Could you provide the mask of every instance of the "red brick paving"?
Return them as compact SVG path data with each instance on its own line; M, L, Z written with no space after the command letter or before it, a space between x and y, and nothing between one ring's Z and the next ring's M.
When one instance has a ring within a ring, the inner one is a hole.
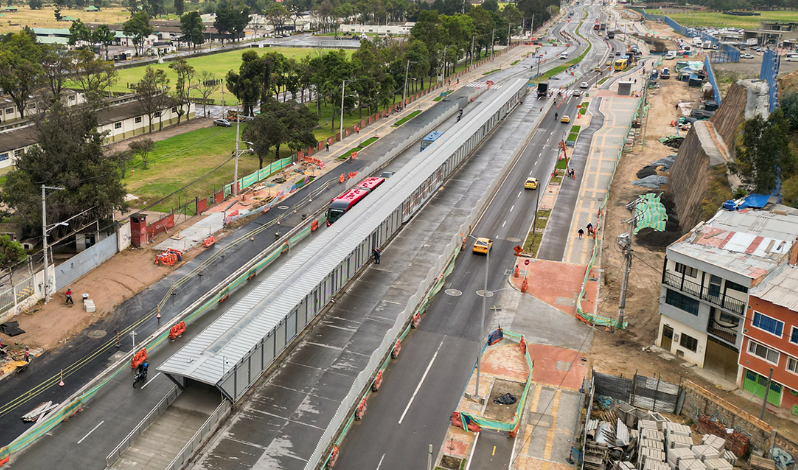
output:
M528 294L572 316L576 316L576 309L575 302L571 305L562 305L557 303L557 298L575 300L581 289L586 266L566 263L531 259L528 266L523 265L526 258L518 258L517 264L519 268L519 277L511 276L511 281L516 288L520 289L524 278L524 269L527 268ZM585 312L594 313L598 286L596 281L588 281L586 288L586 294L582 301L582 308ZM596 268L593 268L590 277L597 278Z
M586 362L580 361L585 355L574 350L546 345L540 345L528 344L530 356L533 361L533 381L537 383L558 386L562 383L562 388L574 390L581 388L586 371ZM557 369L557 361L566 364L571 364L570 371Z

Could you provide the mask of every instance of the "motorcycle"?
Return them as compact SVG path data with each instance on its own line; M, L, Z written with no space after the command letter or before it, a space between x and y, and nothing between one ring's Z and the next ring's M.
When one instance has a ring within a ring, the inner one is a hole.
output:
M133 388L135 388L136 384L137 383L146 381L147 377L147 372L145 369L144 371L137 373L134 377Z

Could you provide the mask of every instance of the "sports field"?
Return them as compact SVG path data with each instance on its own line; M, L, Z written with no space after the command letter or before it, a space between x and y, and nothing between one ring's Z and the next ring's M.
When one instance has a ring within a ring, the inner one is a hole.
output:
M798 22L798 11L761 11L759 16L744 16L728 15L718 12L673 13L667 13L657 9L645 9L646 13L650 14L667 16L686 27L732 27L748 29L756 29L761 21L773 21Z
M237 50L187 59L187 63L195 68L195 74L199 74L203 69L215 73L217 79L224 79L228 71L239 69L243 52L253 50L261 54L272 52L278 52L289 58L293 58L297 60L309 55L328 53L329 49L275 47L268 48ZM122 92L131 92L127 85L136 83L144 76L146 66L138 66L119 70L118 79L112 90ZM169 62L160 64L152 64L153 68L165 70L170 80L170 89L173 91L177 76L169 67ZM235 98L225 90L225 103L230 104L235 103ZM222 95L221 88L210 97L221 103ZM349 58L354 50L344 50L345 53ZM192 96L200 97L197 92L193 91Z

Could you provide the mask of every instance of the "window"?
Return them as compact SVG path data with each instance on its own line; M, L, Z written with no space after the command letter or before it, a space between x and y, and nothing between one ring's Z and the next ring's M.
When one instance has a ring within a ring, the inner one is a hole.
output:
M676 271L680 273L690 277L695 278L697 277L697 269L692 267L687 266L680 263L675 263L676 267Z
M75 97L76 96L72 95L68 97L68 101L75 101Z
M17 158L24 153L24 149L16 149L14 152L14 157Z
M171 110L172 113L177 113L177 109L176 107L172 107Z
M743 293L747 293L748 292L748 288L746 288L746 287L728 280L726 282L726 288L732 290L738 291Z
M31 104L29 106L30 109L36 109L36 107L35 103Z
M114 128L116 129L120 129L122 128L122 124L121 122L117 122L114 124Z
M672 306L676 307L694 315L698 316L699 303L698 301L680 293L667 289L666 296L666 303Z
M682 333L680 336L680 340L679 345L693 352L697 352L698 340L686 334Z
M709 296L715 299L719 299L721 291L722 278L712 275L710 277Z
M791 332L790 338L789 340L791 343L798 344L798 327L793 326Z
M753 326L757 328L770 333L776 336L780 337L782 336L784 323L776 319L755 311L752 323Z
M4 161L8 159L9 158L9 154L7 153L4 153L0 154L0 161Z
M135 119L135 123L137 123L137 124L142 122L142 117L136 117Z
M760 357L766 361L777 365L779 358L779 352L771 349L763 345L750 340L749 339L748 352L751 354Z
M14 112L14 108L6 108L5 111L6 114L13 114Z
M156 118L159 118L161 116L161 112L160 111L156 111L154 114L155 119Z
M792 357L788 357L787 360L786 369L791 372L798 374L798 359Z

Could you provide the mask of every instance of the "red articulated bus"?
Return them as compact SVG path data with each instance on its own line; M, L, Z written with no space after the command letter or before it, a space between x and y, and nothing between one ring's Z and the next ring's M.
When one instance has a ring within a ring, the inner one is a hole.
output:
M374 177L370 177L365 179L357 186L345 192L341 195L332 199L327 212L327 226L329 226L337 220L365 197L372 191L382 184L385 180L384 178Z

